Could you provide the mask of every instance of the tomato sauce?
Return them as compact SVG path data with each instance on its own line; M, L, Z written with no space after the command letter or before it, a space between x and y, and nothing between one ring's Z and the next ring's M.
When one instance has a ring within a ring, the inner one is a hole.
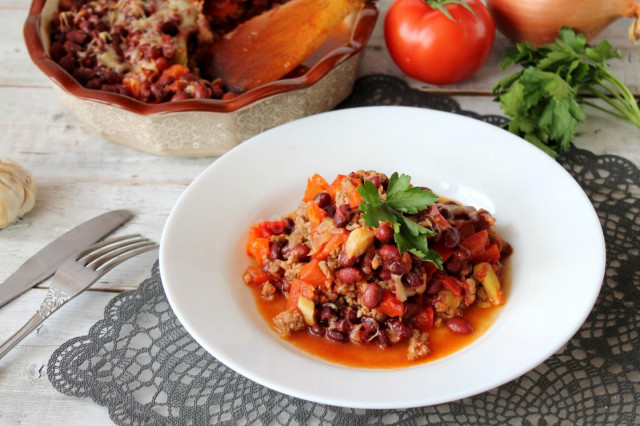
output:
M429 331L429 344L430 352L427 356L415 361L408 361L407 356L408 341L402 342L385 349L381 348L376 342L370 344L338 343L313 335L307 331L302 331L294 333L285 339L294 346L310 354L330 362L352 367L381 369L402 368L433 361L453 353L470 344L486 332L495 321L499 314L501 306L491 306L483 309L474 304L465 311L463 318L470 322L474 327L474 331L468 335L462 335L451 332L444 324ZM261 298L259 289L252 288L259 313L276 334L279 334L273 325L272 318L285 309L286 299L279 291L271 302ZM503 292L508 289L503 283Z

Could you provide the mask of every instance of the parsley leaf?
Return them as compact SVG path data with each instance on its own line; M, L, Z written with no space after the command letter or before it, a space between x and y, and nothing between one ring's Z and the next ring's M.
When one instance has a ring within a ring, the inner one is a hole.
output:
M605 40L594 46L590 46L583 35L565 27L560 30L558 39L553 43L535 48L528 42L518 43L515 51L506 54L500 64L503 70L520 63L523 69L498 81L493 90L503 110L512 120L507 126L509 131L523 137L552 156L567 151L577 130L577 123L585 121L586 116L583 105L592 107L632 123L640 128L640 109L631 91L606 68L605 60L622 58L620 51L614 48ZM605 106L594 103L581 94L593 95L605 102Z
M378 190L372 182L366 181L357 189L363 200L359 207L362 212L365 225L378 228L381 222L389 222L394 230L394 239L400 253L407 251L417 256L422 260L434 263L438 268L442 269L442 259L438 253L428 248L427 237L436 235L433 231L418 224L404 215L404 213L413 214L435 203L438 197L429 190L410 186L410 176L394 173L390 178L385 200L381 199Z

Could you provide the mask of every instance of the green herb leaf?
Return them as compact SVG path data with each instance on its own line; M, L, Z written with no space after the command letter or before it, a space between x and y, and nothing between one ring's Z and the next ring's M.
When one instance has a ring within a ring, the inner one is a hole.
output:
M554 156L558 153L568 151L577 129L577 123L585 121L585 113L582 105L588 105L630 122L640 127L640 109L631 91L607 69L605 61L622 57L620 51L614 48L606 40L593 47L587 44L585 37L566 27L561 29L556 42L535 48L527 42L517 44L516 51L506 54L500 64L504 70L519 63L524 69L499 80L493 90L502 109L513 120L506 126L509 130ZM596 104L581 96L580 92L590 94L604 101L607 106Z
M447 18L454 22L459 23L451 14L445 6L449 4L454 4L459 5L463 7L471 13L472 13L476 20L478 19L476 12L472 8L466 1L460 0L424 0L433 10L437 10L444 14Z
M410 186L410 176L393 173L390 178L385 200L381 199L378 190L373 183L366 181L357 189L363 200L359 207L366 226L377 227L383 222L389 222L394 229L394 240L401 254L408 251L423 260L433 262L438 268L442 269L442 260L438 253L428 248L427 237L436 235L433 231L420 225L403 215L416 213L435 203L438 197L429 190Z

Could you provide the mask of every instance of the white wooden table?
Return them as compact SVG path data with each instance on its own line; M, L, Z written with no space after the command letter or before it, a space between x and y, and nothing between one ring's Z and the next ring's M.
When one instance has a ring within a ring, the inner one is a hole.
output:
M25 260L46 244L84 220L111 209L124 208L132 210L137 216L117 233L141 233L159 242L165 221L175 201L188 184L216 158L182 159L157 157L106 142L83 127L58 101L47 78L31 63L22 38L22 28L29 7L28 0L0 0L0 156L13 158L31 171L39 186L36 208L23 219L0 232L0 283ZM148 276L156 254L146 254L124 264L104 277L100 282L55 314L0 362L0 424L112 424L106 409L87 399L66 397L54 390L47 378L46 365L53 351L68 339L86 334L91 325L102 318L104 308L117 292L131 289ZM380 3L382 14L362 63L360 74L385 73L405 78L412 86L453 95L463 108L484 114L502 113L490 94L491 87L502 74L496 64L511 43L498 34L492 55L487 65L472 79L461 84L444 88L428 87L403 76L386 53L381 24L390 0L384 0ZM629 124L615 121L596 111L588 111L588 121L580 125L576 145L599 154L606 153L618 154L640 165L640 130ZM624 50L624 59L612 65L613 72L629 85L636 95L640 95L640 45L634 49L626 39L626 23L623 19L600 35ZM34 313L47 291L39 287L30 291L0 310L0 341L8 338Z

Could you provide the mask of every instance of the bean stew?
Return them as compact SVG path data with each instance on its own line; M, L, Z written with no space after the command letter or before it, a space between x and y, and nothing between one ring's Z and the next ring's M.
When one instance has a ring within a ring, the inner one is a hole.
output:
M372 220L363 188L373 189L387 210L400 204L384 203L398 198L395 190L396 174L390 178L381 173L363 170L336 177L331 184L317 174L310 178L303 198L297 209L279 220L258 223L250 228L246 252L256 261L248 266L243 276L244 282L255 290L259 310L279 334L301 348L331 361L355 366L384 368L411 365L444 356L472 342L491 325L499 308L505 302L505 283L508 277L504 262L512 254L512 247L494 231L495 220L487 210L462 205L435 195L425 188L411 189L411 194L431 194L435 202L391 215L412 229L422 228L417 237L426 239L430 255L407 245L399 222Z
M59 7L50 24L50 57L86 88L115 92L148 103L158 103L191 99L231 99L238 94L225 90L219 78L210 81L201 77L200 62L214 42L239 24L287 0L165 0L60 0Z

